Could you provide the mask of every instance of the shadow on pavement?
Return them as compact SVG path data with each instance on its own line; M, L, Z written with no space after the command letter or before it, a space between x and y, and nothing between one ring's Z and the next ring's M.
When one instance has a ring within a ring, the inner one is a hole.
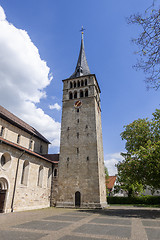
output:
M115 209L111 209L93 210L83 210L77 209L78 212L83 212L100 214L104 216L120 217L129 218L134 218L151 219L155 219L160 218L160 210L146 209L124 209L119 208Z

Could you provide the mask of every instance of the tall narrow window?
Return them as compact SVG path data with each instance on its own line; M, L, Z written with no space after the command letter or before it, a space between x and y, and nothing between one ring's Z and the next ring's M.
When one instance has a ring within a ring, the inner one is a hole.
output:
M42 155L43 150L43 146L41 144L40 148L40 152Z
M38 180L37 185L41 187L42 187L43 177L43 167L42 164L39 168L38 175Z
M0 136L2 136L4 135L4 127L3 126L1 127Z
M77 154L79 154L79 148L77 148Z
M79 109L77 109L77 112L79 112Z
M77 98L77 92L78 91L74 92L74 99Z
M30 140L29 146L29 150L30 148L32 151L33 144L33 140Z
M84 86L84 82L85 81L81 80L81 86Z
M77 83L78 87L80 87L80 83L79 79Z
M70 88L72 88L72 82L70 82Z
M85 86L87 86L87 79L85 79Z
M77 123L79 123L79 119L77 119Z
M69 92L69 99L72 99L73 97L72 92Z
M88 97L88 89L86 89L85 92L85 97Z
M27 159L23 164L22 175L21 180L21 184L26 185L27 185L28 178L29 172L29 162Z
M74 88L76 88L76 82L74 80Z
M21 143L20 142L20 134L18 134L17 139L17 144Z
M57 169L55 169L54 172L54 177L57 177Z
M81 97L85 96L83 95L83 91L81 89L80 93L80 97Z
M79 132L77 132L77 138L79 138Z

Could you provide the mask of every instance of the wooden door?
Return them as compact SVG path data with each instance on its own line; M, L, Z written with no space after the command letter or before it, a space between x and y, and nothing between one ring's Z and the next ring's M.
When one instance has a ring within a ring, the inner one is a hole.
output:
M6 190L0 190L0 212L1 214L4 210L4 207L6 194Z
M81 203L81 194L78 190L75 194L75 205L76 207L80 207Z

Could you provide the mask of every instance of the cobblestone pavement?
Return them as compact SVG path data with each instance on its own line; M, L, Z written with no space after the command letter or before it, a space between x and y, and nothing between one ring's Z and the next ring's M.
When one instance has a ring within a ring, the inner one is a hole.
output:
M101 210L81 210L61 209L51 208L38 210L4 214L0 214L0 240L65 240L128 240L160 240L160 209L155 209L123 207L110 207L109 209Z

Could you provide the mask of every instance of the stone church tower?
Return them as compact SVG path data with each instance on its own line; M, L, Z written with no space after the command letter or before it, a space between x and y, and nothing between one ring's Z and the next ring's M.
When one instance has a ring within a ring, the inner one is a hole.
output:
M63 105L61 127L60 158L59 165L58 186L57 207L70 207L93 208L101 208L106 206L106 192L104 168L103 148L102 135L101 118L100 95L100 89L95 74L91 74L87 62L84 49L83 32L82 33L81 46L77 65L74 73L67 79L63 80Z

